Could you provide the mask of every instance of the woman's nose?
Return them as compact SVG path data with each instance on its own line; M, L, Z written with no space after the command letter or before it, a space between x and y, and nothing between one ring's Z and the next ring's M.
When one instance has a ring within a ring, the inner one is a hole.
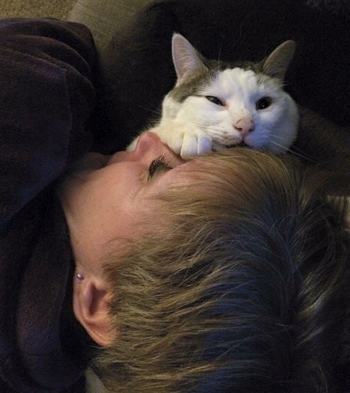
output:
M136 147L134 151L130 153L133 159L137 161L141 161L148 164L156 158L160 156L165 157L172 167L183 164L185 161L183 160L171 150L168 146L164 144L161 140L155 133L151 132L145 132L140 135Z
M155 133L151 132L143 132L138 139L137 144L135 150L135 155L140 155L142 158L146 154L150 152L157 154L158 151L160 155L163 150L164 150L165 146L160 139Z

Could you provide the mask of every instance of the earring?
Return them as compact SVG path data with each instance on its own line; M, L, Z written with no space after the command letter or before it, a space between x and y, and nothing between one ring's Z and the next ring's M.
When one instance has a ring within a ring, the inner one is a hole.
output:
M79 272L76 276L77 279L81 281L82 280L84 279L84 276L80 273Z

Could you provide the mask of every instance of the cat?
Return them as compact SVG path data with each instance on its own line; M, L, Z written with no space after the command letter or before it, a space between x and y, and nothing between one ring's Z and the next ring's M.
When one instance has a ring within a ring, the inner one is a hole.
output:
M172 56L177 78L176 85L165 97L162 104L162 115L157 125L148 131L154 132L177 154L186 159L215 150L219 150L237 145L246 145L255 149L264 149L279 154L286 153L297 137L299 117L297 105L283 89L283 83L286 71L294 55L296 44L292 41L286 41L279 46L264 60L258 63L243 63L231 64L204 58L183 35L175 33L172 39ZM128 152L134 150L137 142L137 138L127 147Z

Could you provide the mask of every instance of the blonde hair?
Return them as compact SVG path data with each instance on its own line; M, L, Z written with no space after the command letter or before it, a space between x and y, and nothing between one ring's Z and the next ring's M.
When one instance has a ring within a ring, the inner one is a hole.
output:
M335 365L339 364L343 336L348 322L345 317L350 298L349 273L349 240L345 225L345 202L338 198L336 202L326 195L333 180L324 173L303 166L293 157L278 157L238 147L232 152L211 155L198 159L203 162L193 184L174 187L161 194L161 214L165 217L147 236L134 243L122 262L108 261L104 271L115 289L111 310L120 337L111 347L103 349L93 365L109 391L121 393L228 392L232 393L259 392L331 392L335 379Z

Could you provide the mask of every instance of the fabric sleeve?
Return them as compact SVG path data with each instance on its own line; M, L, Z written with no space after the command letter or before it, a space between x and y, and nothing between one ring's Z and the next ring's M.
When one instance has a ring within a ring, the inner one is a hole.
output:
M26 204L63 173L70 164L88 151L93 141L87 126L94 107L95 91L93 80L93 72L95 60L95 51L91 34L85 26L51 19L16 19L0 19L0 179L0 229L4 228L10 219Z

